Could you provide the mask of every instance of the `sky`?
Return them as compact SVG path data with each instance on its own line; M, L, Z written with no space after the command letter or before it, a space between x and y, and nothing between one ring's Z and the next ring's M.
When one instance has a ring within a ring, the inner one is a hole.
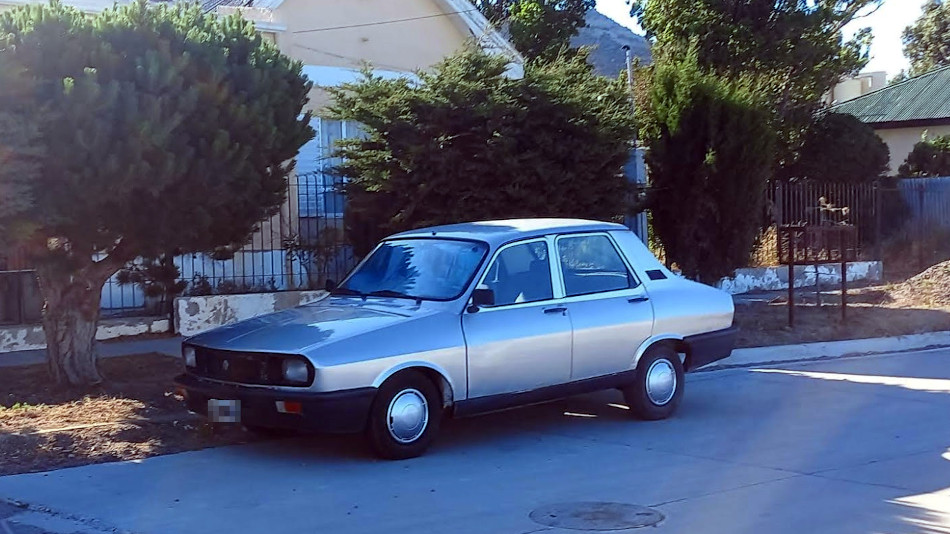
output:
M848 38L861 28L870 27L874 36L870 53L871 59L864 71L886 71L890 78L909 66L902 52L901 34L904 28L914 22L920 15L925 0L884 0L882 6L871 15L854 21L844 30ZM625 0L597 0L596 10L640 34L642 30L629 15L629 8Z

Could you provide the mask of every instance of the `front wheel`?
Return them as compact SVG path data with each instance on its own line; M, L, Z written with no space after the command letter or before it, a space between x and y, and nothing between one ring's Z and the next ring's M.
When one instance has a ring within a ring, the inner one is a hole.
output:
M678 353L666 344L650 348L642 357L637 367L635 382L623 390L625 401L636 416L646 420L658 420L667 418L675 412L682 399L684 391L684 369Z
M425 376L419 372L410 370L399 373L388 380L380 387L372 406L366 431L369 442L376 454L383 458L396 460L416 457L422 454L430 445L438 431L442 414L441 397L435 385Z

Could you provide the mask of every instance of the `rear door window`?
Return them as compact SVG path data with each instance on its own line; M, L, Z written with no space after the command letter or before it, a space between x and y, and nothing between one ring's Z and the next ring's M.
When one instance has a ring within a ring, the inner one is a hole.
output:
M636 286L637 284L613 243L607 236L599 235L563 236L558 238L557 243L559 261L563 278L566 296L573 296L628 289Z

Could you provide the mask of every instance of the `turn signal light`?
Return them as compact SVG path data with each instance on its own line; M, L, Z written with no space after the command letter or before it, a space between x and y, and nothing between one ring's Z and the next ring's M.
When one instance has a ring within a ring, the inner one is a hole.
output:
M300 402L292 401L276 401L276 408L279 413L296 414L302 414L302 405Z

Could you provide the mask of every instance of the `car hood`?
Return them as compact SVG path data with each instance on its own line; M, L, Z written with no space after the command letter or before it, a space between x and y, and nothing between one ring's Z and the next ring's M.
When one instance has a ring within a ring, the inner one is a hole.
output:
M390 327L398 323L412 322L437 312L424 304L418 304L414 301L401 299L383 299L363 301L359 299L332 297L317 303L269 314L209 331L186 340L187 343L225 350L252 352L268 352L299 353L355 336Z

